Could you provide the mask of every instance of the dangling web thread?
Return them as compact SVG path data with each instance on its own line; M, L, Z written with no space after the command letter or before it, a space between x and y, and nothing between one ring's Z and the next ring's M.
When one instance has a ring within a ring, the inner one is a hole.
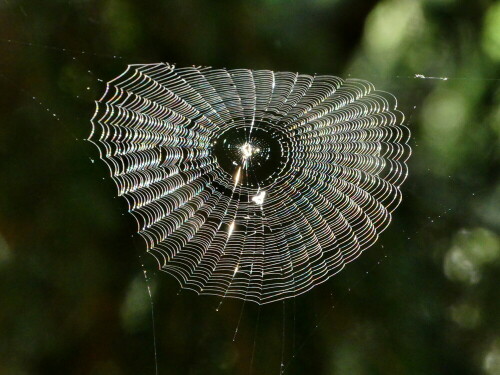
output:
M108 165L120 196L125 197L150 254L156 258L160 269L173 275L183 287L203 294L234 298L264 304L296 296L329 279L376 242L379 235L391 222L391 213L401 202L400 187L407 175L406 163L412 151L408 145L410 132L392 94L378 90L368 81L330 76L242 69L230 70L195 67L179 68L170 64L129 65L125 72L107 84L106 92L97 103L90 140L99 147L101 159Z

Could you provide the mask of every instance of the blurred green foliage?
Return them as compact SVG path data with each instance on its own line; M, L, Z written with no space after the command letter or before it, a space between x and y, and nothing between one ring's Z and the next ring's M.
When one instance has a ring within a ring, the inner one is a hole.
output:
M155 374L154 333L160 374L279 374L282 360L288 374L364 375L369 374L500 374L500 172L500 3L491 1L425 0L262 0L250 1L152 0L54 1L12 0L0 3L0 173L0 374ZM145 245L133 235L136 229L110 179L95 149L82 140L89 134L94 101L104 91L104 82L122 72L127 64L162 61L219 67L285 70L363 78L396 95L413 134L409 177L403 188L404 200L391 225L375 246L328 283L293 301L260 308L236 301L225 301L218 313L214 311L220 300L179 291L173 279L156 271L154 262L144 255ZM149 298L142 270L146 269L153 298ZM151 316L152 302L155 308L154 331Z

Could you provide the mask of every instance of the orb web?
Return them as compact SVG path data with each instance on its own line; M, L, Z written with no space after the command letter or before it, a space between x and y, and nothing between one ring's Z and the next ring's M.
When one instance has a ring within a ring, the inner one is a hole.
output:
M148 252L156 258L160 269L174 276L183 287L204 294L236 298L263 304L299 295L332 277L377 241L379 235L391 222L391 213L401 201L400 187L407 175L406 162L412 151L407 144L410 134L394 95L378 90L368 81L330 76L241 69L230 70L199 67L178 68L173 64L128 65L125 72L108 83L105 93L97 103L89 139L99 147L101 159L108 165L120 196L124 196L138 224L138 233L146 240Z

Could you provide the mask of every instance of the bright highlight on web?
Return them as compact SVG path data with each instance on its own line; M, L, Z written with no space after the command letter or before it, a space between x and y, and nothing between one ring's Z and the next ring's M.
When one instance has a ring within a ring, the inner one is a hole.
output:
M121 196L125 197L150 253L157 259L160 269L173 275L183 287L204 294L235 298L262 304L296 296L329 279L376 242L379 235L391 222L391 214L401 201L400 187L407 175L406 163L412 151L407 144L410 134L393 94L377 90L367 81L317 75L313 76L289 72L238 69L232 70L195 67L178 68L174 65L160 64L130 65L124 73L108 83L106 92L97 103L90 140L97 145Z

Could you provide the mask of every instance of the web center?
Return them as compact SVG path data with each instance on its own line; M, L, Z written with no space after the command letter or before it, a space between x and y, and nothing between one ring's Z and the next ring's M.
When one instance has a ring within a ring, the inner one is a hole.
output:
M241 160L244 168L246 168L248 163L249 159L251 159L253 155L257 154L260 152L260 148L252 145L251 143L245 143L239 147L239 151L241 156Z
M247 127L230 128L218 136L214 143L214 147L213 151L221 168L231 176L235 176L238 170L241 170L239 176L239 184L248 187L258 188L269 185L280 175L287 162L287 158L289 146L286 138L284 134L269 127L264 128L256 126L251 129Z

